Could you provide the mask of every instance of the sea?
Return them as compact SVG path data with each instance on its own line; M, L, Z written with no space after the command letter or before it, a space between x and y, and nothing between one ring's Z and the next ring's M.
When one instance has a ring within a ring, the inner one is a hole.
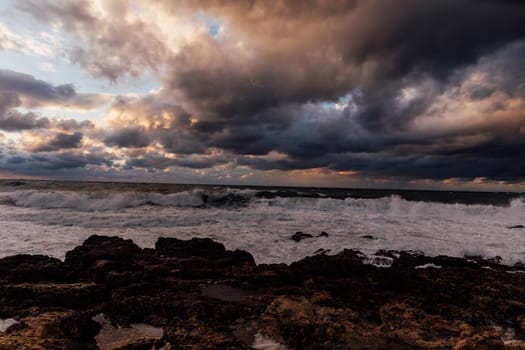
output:
M525 225L525 194L518 193L314 188L268 187L92 182L18 180L0 180L0 257L18 254L43 254L63 259L66 253L92 235L118 236L132 240L142 247L153 247L158 237L173 237L184 239L209 237L224 244L227 249L242 249L250 252L258 263L289 263L314 254L335 254L345 249L355 249L367 256L373 256L380 250L410 251L431 256L444 255L461 257L478 256L489 258L499 257L505 265L525 261L525 229L519 225ZM298 231L312 236L298 242L290 239Z

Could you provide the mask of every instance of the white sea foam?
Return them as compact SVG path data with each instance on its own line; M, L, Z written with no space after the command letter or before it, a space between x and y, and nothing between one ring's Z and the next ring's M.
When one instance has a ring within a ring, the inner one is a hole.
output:
M408 201L396 196L373 199L348 199L287 197L257 198L254 191L235 190L207 191L201 189L170 194L134 192L107 192L43 191L31 190L0 193L0 215L0 257L20 253L46 254L63 259L65 253L93 234L114 235L130 238L143 247L152 247L159 236L175 237L183 239L194 237L209 237L223 243L230 249L243 249L252 253L258 263L293 262L322 249L334 254L345 248L358 249L370 257L380 250L416 250L431 255L502 257L506 264L525 260L525 229L507 229L511 225L525 224L525 203L520 199L515 199L507 206L452 204ZM292 241L289 237L297 231L312 234L315 238L299 242ZM239 196L246 201L240 206L227 205L231 196ZM329 237L317 237L322 230L329 233ZM362 239L365 235L374 239Z
M11 318L7 318L9 319L0 319L0 333L1 333L5 332L8 328L15 324L19 323L19 322Z
M59 191L47 191L31 190L0 193L0 199L3 198L3 202L11 202L17 206L34 208L51 209L73 209L83 211L96 211L115 210L150 205L181 207L196 207L211 203L227 200L229 196L250 196L256 191L248 190L240 190L232 189L224 191L207 191L200 189L194 189L196 190L186 191L168 194L164 194L145 192L107 192Z
M364 264L372 265L379 268L387 268L391 267L394 261L394 259L390 257L383 256L377 255L372 255L364 258L363 263Z
M440 269L443 267L432 263L428 263L426 264L420 265L415 267L415 269L427 269L429 268Z
M275 341L269 337L263 334L259 333L258 332L255 336L254 344L253 342L252 347L253 349L262 350L287 350L287 347Z

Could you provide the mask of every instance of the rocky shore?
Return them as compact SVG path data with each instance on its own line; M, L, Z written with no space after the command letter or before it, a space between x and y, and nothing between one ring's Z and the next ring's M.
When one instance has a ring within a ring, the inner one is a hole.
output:
M378 252L376 257L366 257L356 251L346 250L334 256L320 254L291 264L256 265L249 252L225 250L223 245L208 239L179 240L171 238L159 238L154 249L141 249L131 241L115 237L92 236L80 246L67 253L65 262L44 256L21 255L0 259L0 349L316 349L477 349L525 349L525 302L525 266L508 266L478 258L427 257L419 254L403 252Z

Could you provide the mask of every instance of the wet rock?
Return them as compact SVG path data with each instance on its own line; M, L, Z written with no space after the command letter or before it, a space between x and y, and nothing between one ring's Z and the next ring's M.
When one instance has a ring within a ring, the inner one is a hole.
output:
M305 233L298 231L289 238L293 240L296 242L300 242L300 241L308 238L312 238L313 236L310 234Z
M516 269L525 269L525 263L521 262L523 261L519 261L515 263L513 267Z
M323 255L331 251L332 250L328 249L321 248L317 250L314 253L314 255Z
M99 331L100 327L96 323L86 316L70 311L58 311L54 312L43 312L36 316L32 316L24 318L17 324L9 328L6 333L0 333L0 349L92 349L96 349L94 336Z
M259 319L260 331L280 343L286 344L292 348L352 348L379 348L387 345L386 339L379 334L373 325L360 321L358 314L349 309L341 309L316 305L313 300L309 300L304 297L293 297L283 296L275 299L266 309Z
M256 292L233 287L228 285L218 284L211 284L209 285L201 286L201 291L202 295L224 301L231 302L240 302L247 297L259 295Z
M166 238L160 237L155 245L155 252L160 255L169 257L182 258L187 258L200 257L209 260L214 260L214 263L220 263L228 265L241 265L246 263L251 265L255 265L252 255L247 252L241 250L229 251L226 250L223 244L214 241L208 238L193 238L189 240L181 240L174 238Z
M10 306L18 308L24 308L33 306L46 307L54 307L75 308L86 307L95 303L105 297L107 293L105 289L101 286L91 282L83 283L61 283L39 282L37 283L21 283L0 285L0 304L4 306Z
M362 235L364 236L360 236L360 238L368 240L376 240L377 238L371 235Z
M505 350L525 350L525 341L519 340L510 340L504 342Z
M28 282L48 281L63 282L72 279L71 272L60 260L42 255L16 255L0 259L0 280L11 282L17 282L21 281Z
M401 341L411 346L415 346L419 349L429 349L450 348L455 350L480 349L503 349L503 343L501 339L501 332L493 328L488 327L477 330L465 322L458 320L446 320L439 316L435 315L431 315L421 310L402 303L396 303L392 304L387 304L381 307L382 331L390 338Z
M525 332L525 315L522 315L517 317L517 324L519 329L523 332Z
M131 241L113 237L94 236L67 254L65 262L41 256L18 256L0 259L0 318L21 321L0 334L0 349L30 348L29 344L52 349L94 349L99 324L90 319L103 312L112 325L130 332L137 324L164 330L163 337L137 337L120 347L128 349L174 348L195 349L247 349L272 344L276 347L329 349L340 348L380 350L445 349L518 349L525 332L525 276L514 267L476 257L467 258L429 257L417 252L378 251L369 262L389 262L384 269L365 263L367 256L355 250L346 250L334 255L319 254L290 264L255 265L248 252L226 250L223 245L208 239L183 240L163 238L157 242L155 249L141 249ZM493 325L505 325L505 329L515 329L514 336L504 336Z
M167 256L180 258L197 257L216 258L221 257L225 254L226 250L223 244L214 241L208 238L193 238L189 240L181 240L174 238L168 238L160 237L155 244L155 251L159 254Z
M95 236L90 237L80 246L67 253L66 252L65 263L69 267L83 278L90 277L99 274L99 275L111 270L118 271L129 270L134 266L133 261L141 255L141 250L133 241L123 239L119 237Z
M235 337L231 331L217 330L209 327L205 324L193 318L177 326L168 328L166 334L166 339L176 348L181 348L191 350L204 350L227 349L236 350L247 349L246 345L244 344Z

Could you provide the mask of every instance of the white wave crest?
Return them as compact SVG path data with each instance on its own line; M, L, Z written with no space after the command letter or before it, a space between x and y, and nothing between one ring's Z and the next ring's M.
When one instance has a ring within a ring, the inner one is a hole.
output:
M30 208L51 209L73 209L83 211L96 211L117 210L127 208L132 208L147 205L167 206L178 207L197 207L207 205L235 204L235 197L249 198L253 191L231 189L223 191L207 191L200 189L193 189L195 190L166 194L143 192L104 192L58 191L43 191L33 190L9 192L0 194L0 198L4 202L10 202L17 206Z
M505 217L510 219L523 217L525 213L525 202L523 198L517 198L512 200L509 206L505 206L474 204L450 204L444 203L406 200L396 195L374 199L356 198L347 198L343 200L331 198L314 198L282 197L265 200L263 201L269 206L282 207L286 209L311 210L332 211L336 210L349 211L400 217L441 217L447 219L468 216L479 216L492 217L494 216Z
M263 334L259 333L258 332L255 336L254 343L253 342L252 347L253 349L264 350L285 350L289 349L286 346L275 341L269 337Z
M525 202L523 198L516 198L507 206L472 204L448 204L435 202L415 201L409 201L395 195L375 199L357 198L348 198L344 199L295 197L255 198L257 191L253 190L244 190L228 188L220 191L214 190L196 189L168 194L148 192L116 192L54 191L29 190L0 193L0 203L10 203L20 207L47 209L71 209L83 211L99 211L116 210L151 205L167 207L195 207L210 206L214 207L229 206L240 204L249 204L254 208L275 207L290 210L312 210L324 212L350 212L365 214L375 214L393 217L439 217L445 219L455 219L465 217L488 217L506 219L510 226L514 223L522 224L515 219L524 218L525 210Z
M383 250L415 250L430 255L501 257L506 264L525 261L525 230L520 225L525 225L525 204L522 199L514 199L508 206L455 204L409 201L396 196L373 199L348 198L344 200L325 197L321 198L285 197L261 198L262 192L217 188L202 188L189 191L167 194L144 192L108 192L20 190L0 193L0 257L19 253L46 254L62 258L64 254L92 234L117 235L132 239L143 247L153 247L158 235L186 239L194 237L209 237L225 244L228 249L243 249L252 253L258 263L293 262L321 250L335 254L345 248L358 250L370 258ZM312 239L297 243L289 238L297 231L312 234ZM324 230L329 236L318 236Z

